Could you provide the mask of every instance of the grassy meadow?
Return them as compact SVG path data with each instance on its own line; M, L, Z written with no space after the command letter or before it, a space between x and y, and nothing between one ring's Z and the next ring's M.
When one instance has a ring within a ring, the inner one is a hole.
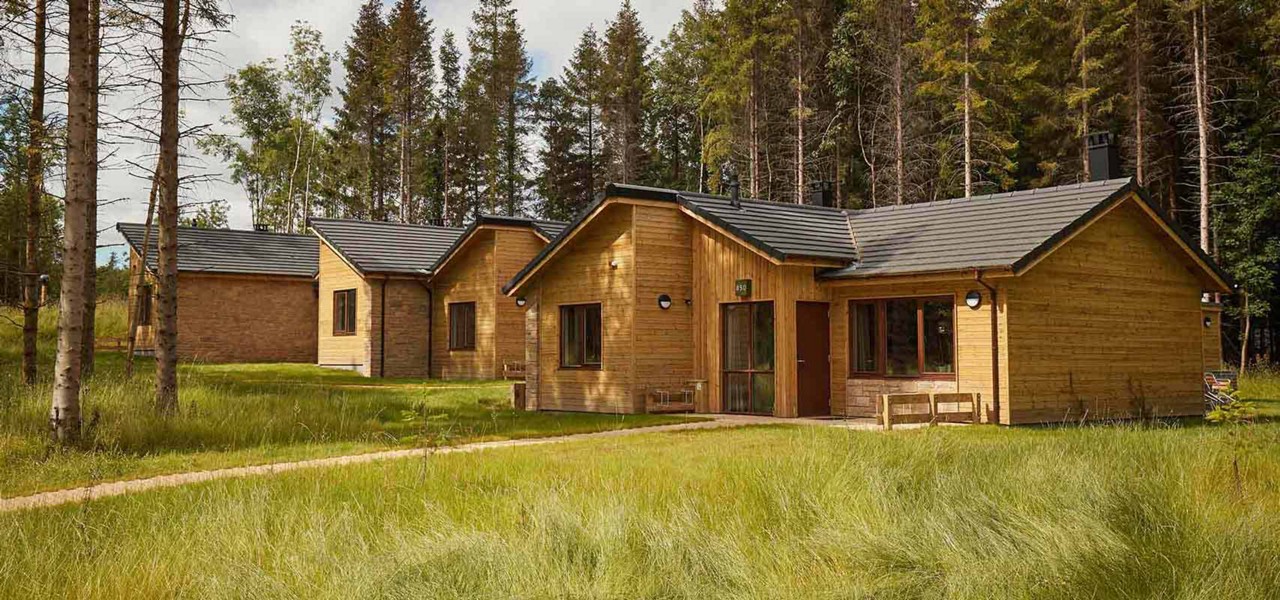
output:
M82 411L86 438L83 449L64 450L49 444L47 418L52 390L51 365L57 314L43 310L40 346L42 353L41 383L30 389L19 378L20 329L0 322L0 497L159 474L367 452L387 449L554 435L677 422L685 417L531 413L509 409L510 383L368 379L353 373L323 369L310 365L220 365L182 364L180 370L180 415L169 420L153 415L154 367L150 360L139 360L133 380L123 378L123 354L116 352L99 352L96 375L85 386ZM99 312L98 335L124 338L125 320L121 303L106 303Z
M465 455L447 455L195 485L64 507L0 515L0 597L509 598L984 598L1067 599L1089 598L1264 599L1280 594L1280 431L1274 423L1242 428L1158 424L1014 429L973 427L879 433L785 426L659 434ZM75 563L75 576L46 566Z

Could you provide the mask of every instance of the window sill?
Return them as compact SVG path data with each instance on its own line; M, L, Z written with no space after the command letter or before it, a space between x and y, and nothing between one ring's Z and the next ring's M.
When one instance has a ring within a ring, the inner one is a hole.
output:
M849 380L882 380L905 381L916 380L939 381L955 381L957 378L955 373L928 373L920 375L893 375L869 373L865 374L851 374L846 378Z
M564 371L601 371L602 367L598 365L570 366L560 365L557 370Z
M473 352L477 349L474 346L470 347L448 348L449 352Z
M331 337L350 337L356 335L356 332L334 332Z

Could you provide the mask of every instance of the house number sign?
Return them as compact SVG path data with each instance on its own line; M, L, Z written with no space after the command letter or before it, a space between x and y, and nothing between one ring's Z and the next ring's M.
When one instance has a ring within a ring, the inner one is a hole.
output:
M752 292L752 280L748 279L740 279L735 281L735 295L740 298L746 298L751 296Z

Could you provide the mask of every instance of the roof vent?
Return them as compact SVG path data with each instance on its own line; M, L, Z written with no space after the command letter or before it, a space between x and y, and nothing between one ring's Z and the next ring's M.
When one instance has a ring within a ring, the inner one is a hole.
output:
M1104 131L1089 135L1087 140L1089 163L1089 177L1091 181L1114 179L1120 177L1120 161L1118 148L1114 142L1112 134Z
M437 217L435 218L430 218L428 224L436 227L445 227L445 219L442 217Z
M255 232L269 232L270 230L269 226L264 223L256 223L252 226Z
M736 209L741 209L740 188L740 183L736 167L731 163L726 162L722 170L722 185L727 188L731 206Z
M815 206L830 207L835 207L835 201L834 184L830 181L818 181L808 184L808 203Z

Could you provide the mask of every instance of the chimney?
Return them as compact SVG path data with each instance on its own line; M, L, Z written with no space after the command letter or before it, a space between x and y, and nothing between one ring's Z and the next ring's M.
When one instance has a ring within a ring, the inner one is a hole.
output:
M270 230L267 224L263 223L256 223L252 226L255 232L269 232Z
M830 207L835 207L834 183L830 181L817 181L808 184L808 203L815 206Z
M1121 177L1119 151L1114 142L1112 134L1104 131L1089 135L1087 139L1090 166L1089 179L1095 181L1119 178Z
M444 218L440 217L436 217L429 220L429 225L437 227L445 227L445 222Z

